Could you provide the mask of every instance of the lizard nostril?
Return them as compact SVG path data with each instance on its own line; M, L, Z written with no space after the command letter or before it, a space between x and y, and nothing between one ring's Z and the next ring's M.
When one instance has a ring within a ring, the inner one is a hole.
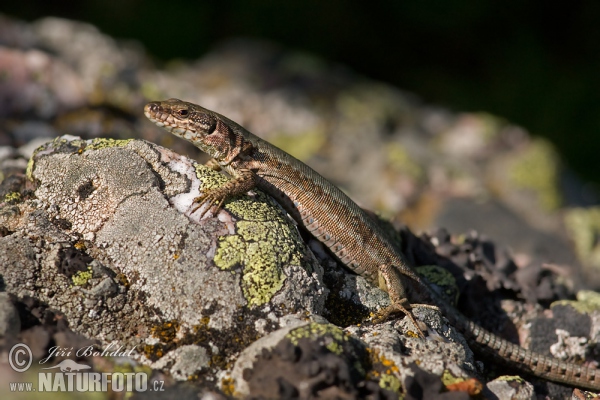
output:
M150 102L152 103L148 103L145 107L145 111L150 112L157 112L160 108L160 104L156 102Z

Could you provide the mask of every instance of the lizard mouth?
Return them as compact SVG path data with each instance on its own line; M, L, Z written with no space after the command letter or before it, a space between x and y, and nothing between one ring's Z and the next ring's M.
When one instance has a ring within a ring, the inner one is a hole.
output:
M174 116L170 109L162 106L161 102L152 102L145 105L144 109L144 113L147 118L158 126L166 129L170 132L181 136L187 132L191 133L195 133L193 130L181 128L181 121L174 117Z
M144 108L144 113L146 117L157 125L161 127L172 126L168 123L169 117L173 117L167 112L166 112L159 102L152 102L147 104Z

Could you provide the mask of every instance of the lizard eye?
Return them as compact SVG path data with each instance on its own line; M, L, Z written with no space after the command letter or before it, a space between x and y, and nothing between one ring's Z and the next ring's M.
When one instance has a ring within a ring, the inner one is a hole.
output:
M180 117L186 117L190 114L189 113L187 109L180 109L182 110L178 110L178 112L177 112Z

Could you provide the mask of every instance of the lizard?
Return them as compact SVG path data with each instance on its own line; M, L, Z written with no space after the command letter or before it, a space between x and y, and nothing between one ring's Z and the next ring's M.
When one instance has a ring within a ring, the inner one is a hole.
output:
M438 309L479 353L495 361L546 380L600 392L600 369L566 362L525 349L484 329L463 315L436 292L425 278L418 275L406 261L398 244L375 220L338 188L304 163L270 143L260 138L224 116L195 104L176 99L150 102L144 108L145 117L169 132L190 142L211 157L210 166L228 173L232 178L221 187L204 190L202 194L194 199L192 213L203 205L207 205L201 213L211 210L218 210L227 199L257 188L272 196L297 223L328 248L347 268L364 277L373 285L387 291L391 304L379 312L378 321L384 320L394 313L402 312L414 323L420 336L424 336L412 313L409 298Z

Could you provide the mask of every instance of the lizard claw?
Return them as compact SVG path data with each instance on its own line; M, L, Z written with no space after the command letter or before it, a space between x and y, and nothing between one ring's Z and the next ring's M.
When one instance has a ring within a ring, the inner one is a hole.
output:
M207 212L211 212L214 216L221 208L225 201L225 197L214 191L207 191L197 197L193 199L193 207L191 210L190 214L194 213L205 204L209 205L205 209L202 210L199 216L200 220Z

